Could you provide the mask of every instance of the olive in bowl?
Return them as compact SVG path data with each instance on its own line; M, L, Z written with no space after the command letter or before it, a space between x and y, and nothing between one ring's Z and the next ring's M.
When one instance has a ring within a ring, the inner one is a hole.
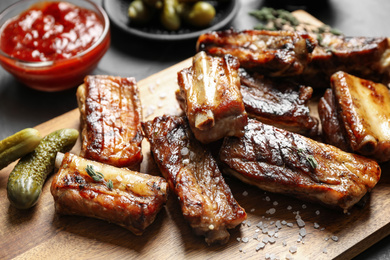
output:
M32 0L22 0L6 8L0 15L0 63L3 68L14 76L21 82L34 89L50 92L59 91L75 87L82 83L85 76L91 73L95 68L110 46L110 27L109 20L105 12L100 6L89 0L44 1Z

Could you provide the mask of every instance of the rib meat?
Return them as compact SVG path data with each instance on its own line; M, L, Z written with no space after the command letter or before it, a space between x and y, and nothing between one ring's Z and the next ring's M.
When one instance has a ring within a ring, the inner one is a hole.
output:
M267 78L256 73L250 74L240 68L241 87L241 91L246 111L250 117L254 118L264 123L270 124L288 130L310 136L318 136L318 120L310 115L308 103L312 96L313 90L311 87L300 85L293 81L283 78Z
M149 141L151 146L151 151L158 166L163 175L167 180L171 188L178 197L184 217L198 235L204 235L205 239L208 244L219 243L223 244L227 242L230 236L227 230L235 227L246 219L246 214L244 209L236 202L215 161L208 150L199 142L195 139L185 118L174 116L162 116L156 118L152 121L143 122L143 127L145 134Z
M205 52L200 52L193 57L193 65L189 68L184 69L178 72L178 82L180 91L176 93L178 101L181 107L185 112L192 130L196 138L203 143L209 143L221 139L226 136L242 136L244 128L247 122L247 116L240 91L240 80L238 73L239 63L233 56L227 55L221 58L208 56Z
M387 38L383 37L348 37L341 35L336 35L329 33L324 33L317 37L318 41L312 54L311 59L304 70L301 78L312 86L328 87L330 76L338 71L344 71L358 76L387 84L390 82L390 46Z
M335 147L321 143L295 133L290 132L250 119L248 123L244 137L240 138L232 137L226 137L220 151L220 159L227 166L226 171L232 174L244 182L257 186L264 190L277 193L289 194L302 199L319 202L330 207L339 208L346 211L356 203L368 192L373 188L379 180L381 172L379 165L375 161L358 155L347 153Z
M339 146L339 143L332 137L333 133L328 129L341 129L338 132L344 136L348 147L353 151L373 158L381 162L390 160L390 93L387 87L382 84L359 78L343 72L337 72L331 78L331 84L333 96L335 103L333 106L333 114L337 113L337 116L333 116L336 120L329 122L327 117L322 116L321 119L324 125L330 124L330 126L324 128L324 136L334 145ZM321 112L322 108L320 105L319 109Z
M102 219L120 225L131 231L137 235L141 235L148 226L154 221L157 214L166 202L168 190L168 184L165 179L157 176L153 176L132 171L124 168L120 168L85 159L69 153L66 153L63 158L59 158L60 166L57 174L55 175L51 185L51 192L54 198L56 211L57 213L67 215L78 215ZM101 172L105 178L100 181L94 180L87 172L87 166L93 168L96 173ZM107 184L110 179L112 182L112 189Z
M80 156L118 167L128 167L134 169L138 169L142 159L142 152L141 143L143 139L141 125L142 115L138 89L134 78L125 78L110 76L98 75L96 76L87 76L84 81L84 84L79 87L77 91L77 98L79 106L82 132L82 143Z
M308 35L303 33L299 34L294 32L286 31L270 31L248 30L240 31L227 30L223 31L216 31L203 34L198 38L197 45L197 51L204 51L213 56L222 56L230 54L238 58L242 68L256 71L269 76L289 76L301 74L310 59L310 54L314 47L314 42Z

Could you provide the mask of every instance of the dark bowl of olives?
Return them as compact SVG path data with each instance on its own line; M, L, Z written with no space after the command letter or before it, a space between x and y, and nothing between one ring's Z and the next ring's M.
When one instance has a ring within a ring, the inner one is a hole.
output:
M239 0L214 0L210 1L206 0L201 1L193 0L120 0L116 1L108 0L104 0L103 5L112 23L124 31L130 34L144 39L166 41L173 41L194 39L198 38L201 34L211 31L218 30L227 27L235 17L239 9Z

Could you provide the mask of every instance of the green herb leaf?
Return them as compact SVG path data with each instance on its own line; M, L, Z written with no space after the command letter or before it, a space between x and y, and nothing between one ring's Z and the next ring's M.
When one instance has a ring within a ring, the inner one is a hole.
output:
M113 182L111 180L107 180L109 181L106 183L106 185L108 188L108 189L112 190L113 188Z
M94 170L92 165L87 165L86 169L85 169L88 174L93 180L97 182L101 182L104 178L103 174L99 172L97 172Z
M112 180L105 181L104 179L104 175L101 173L94 170L92 165L87 165L85 169L89 176L96 182L102 182L106 185L108 189L112 190L113 188L113 184Z

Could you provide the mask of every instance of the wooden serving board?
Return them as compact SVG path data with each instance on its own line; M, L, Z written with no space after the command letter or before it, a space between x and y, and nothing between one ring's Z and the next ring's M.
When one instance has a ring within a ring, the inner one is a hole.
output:
M100 220L77 216L60 216L55 213L53 197L50 192L51 175L44 186L42 195L38 204L30 210L18 210L12 207L7 200L6 189L8 176L14 165L9 166L0 172L0 259L92 259L184 259L263 259L274 256L283 259L290 256L296 259L348 259L355 256L390 233L390 168L388 163L382 166L382 178L370 195L365 207L354 207L347 215L326 208L281 195L268 193L240 182L232 177L226 176L226 180L239 204L247 210L248 218L246 222L230 231L231 237L226 245L207 246L203 237L196 236L183 217L176 197L170 194L167 204L158 215L155 221L142 236L136 236L124 228ZM174 94L177 87L176 76L178 71L191 65L191 58L138 82L145 121L158 115L180 113ZM79 109L75 109L36 127L44 135L61 128L79 128ZM144 140L143 145L144 157L141 172L159 174L150 155L148 142ZM304 12L295 12L297 16L303 20L319 24L321 23ZM301 230L296 219L297 214L304 222L305 231ZM262 249L255 250L260 242L270 240ZM80 147L79 141L71 152L78 154ZM302 240L299 231L307 233Z

